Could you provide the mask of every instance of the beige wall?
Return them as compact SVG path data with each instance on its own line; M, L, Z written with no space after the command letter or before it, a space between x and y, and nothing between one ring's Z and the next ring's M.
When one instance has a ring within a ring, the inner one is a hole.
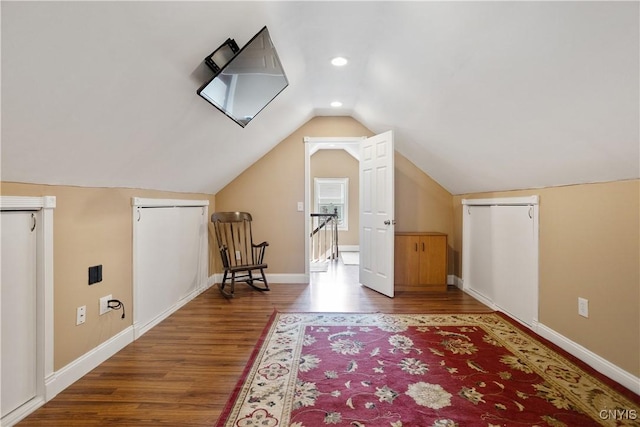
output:
M435 181L407 159L396 151L395 156L395 205L396 231L401 232L422 231L447 233L449 250L448 257L448 271L451 275L456 258L452 247L453 235L453 218L451 205L452 195Z
M297 203L305 200L304 175L305 153L303 140L304 136L317 137L339 137L370 136L372 133L358 122L349 117L315 117L296 130L224 188L216 194L216 206L219 211L247 211L253 214L254 241L268 241L269 245L265 259L269 266L268 273L291 274L303 274L305 270L304 250L306 242L304 234L304 212L297 212Z
M214 209L215 198L210 195L177 193L146 190L36 185L4 182L1 186L1 194L5 196L55 196L54 223L54 369L58 370L99 345L131 325L133 317L132 292L132 197L210 200L209 210ZM126 319L121 319L119 315L98 315L98 299L109 294L122 301L126 309ZM88 286L88 267L103 264L103 282ZM76 307L87 305L86 323L79 326L75 325Z
M636 376L640 376L640 180L506 192L453 196L455 227L454 252L462 252L462 198L514 197L540 195L539 258L539 322ZM577 297L587 298L589 302L589 318L580 317L577 312ZM461 265L459 261L455 266L455 272L460 277Z
M314 178L349 178L348 199L348 225L349 229L346 231L339 231L338 241L340 245L359 245L359 165L358 160L342 149L321 149L311 156L310 163L310 199L313 207L315 198ZM311 210L315 212L312 206Z
M266 259L269 266L269 273L304 273L305 264L304 255L304 214L296 210L297 201L304 201L304 136L321 137L373 136L372 132L351 117L316 117L305 124L284 140L216 195L216 206L219 211L247 210L254 215L254 240L267 240L270 244ZM436 231L451 234L453 230L453 220L450 194L407 159L396 152L395 161L396 231Z

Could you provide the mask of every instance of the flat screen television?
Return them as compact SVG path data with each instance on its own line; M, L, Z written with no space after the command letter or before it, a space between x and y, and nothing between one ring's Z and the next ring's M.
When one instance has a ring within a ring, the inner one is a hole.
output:
M241 126L244 127L281 92L288 86L288 81L266 26L265 26L240 50L229 55L229 39L221 48L226 54L221 55L217 50L204 60L211 68L215 69L206 60L211 58L224 57L225 65L217 64L219 69L213 78L199 88L197 94L213 105Z

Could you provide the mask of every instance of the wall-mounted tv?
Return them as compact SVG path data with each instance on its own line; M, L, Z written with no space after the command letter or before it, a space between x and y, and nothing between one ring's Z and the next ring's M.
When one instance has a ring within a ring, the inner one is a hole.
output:
M288 81L266 26L238 51L229 56L228 52L232 50L229 46L229 40L204 60L211 69L219 68L213 78L199 88L196 93L213 105L241 126L244 127L267 105L283 90L288 86ZM214 67L208 62L217 57L223 57L225 62Z

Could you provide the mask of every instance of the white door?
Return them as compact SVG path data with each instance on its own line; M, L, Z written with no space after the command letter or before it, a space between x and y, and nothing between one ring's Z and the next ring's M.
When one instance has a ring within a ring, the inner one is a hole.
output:
M169 315L197 294L206 284L208 270L207 211L206 206L189 206L141 207L135 206L134 211L134 331L136 339ZM170 199L166 204L172 204Z
M394 146L392 130L362 141L360 145L360 181L359 185L360 193L360 263L359 274L360 283L374 290L390 297L394 297L394 160Z
M36 368L36 245L35 219L32 213L21 211L3 211L0 218L2 263L1 268L1 357L0 361L1 369L1 415L4 416L35 397L37 389Z
M528 206L493 206L492 211L493 224L500 224L493 227L494 231L493 249L495 256L493 263L495 285L494 296L494 301L498 308L529 325L537 318L537 306L534 302L537 298L537 275L536 250L533 219L531 213L534 207Z
M472 215L467 210L468 229L469 233L465 236L467 247L474 248L472 256L462 255L468 266L468 273L465 279L469 279L468 284L472 286L474 291L477 292L490 301L494 301L495 295L495 282L493 265L494 251L490 250L493 246L493 228L491 227L492 219L492 206L474 206Z
M522 198L508 198L464 200L463 231L463 282L464 290L486 304L506 313L528 325L537 323L538 308L538 198L534 196Z

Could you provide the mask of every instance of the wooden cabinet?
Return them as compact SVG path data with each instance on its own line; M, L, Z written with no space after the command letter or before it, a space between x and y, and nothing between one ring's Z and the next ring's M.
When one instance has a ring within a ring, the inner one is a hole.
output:
M395 234L395 262L394 267L395 275L394 279L397 290L404 290L447 291L447 235L442 233L426 232L401 232Z

